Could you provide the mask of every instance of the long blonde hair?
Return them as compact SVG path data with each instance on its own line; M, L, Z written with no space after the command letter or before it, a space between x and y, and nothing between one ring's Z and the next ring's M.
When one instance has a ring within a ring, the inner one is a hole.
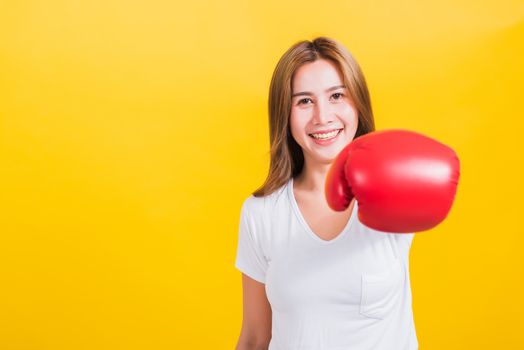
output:
M358 125L355 138L375 130L374 120L369 93L365 79L360 67L349 51L341 43L326 37L318 37L311 41L305 40L297 42L285 52L278 62L273 74L270 85L268 105L269 109L270 155L270 166L268 175L263 185L252 194L256 197L261 197L269 195L284 185L290 178L298 175L302 170L304 163L303 151L291 135L289 120L291 109L292 81L295 71L304 64L321 59L329 60L337 66L343 77L343 81L358 112Z

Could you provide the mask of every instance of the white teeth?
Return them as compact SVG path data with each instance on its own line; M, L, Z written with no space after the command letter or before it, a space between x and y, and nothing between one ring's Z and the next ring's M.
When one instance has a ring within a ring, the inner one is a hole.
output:
M336 130L328 133L316 134L309 134L316 139L319 139L324 140L332 138L338 134L340 130Z

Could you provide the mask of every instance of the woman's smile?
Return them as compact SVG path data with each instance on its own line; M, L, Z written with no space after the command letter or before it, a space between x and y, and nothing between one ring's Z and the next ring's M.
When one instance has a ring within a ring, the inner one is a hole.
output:
M336 130L325 133L313 133L308 135L313 139L316 144L323 145L328 145L332 143L336 140L343 129L336 129Z

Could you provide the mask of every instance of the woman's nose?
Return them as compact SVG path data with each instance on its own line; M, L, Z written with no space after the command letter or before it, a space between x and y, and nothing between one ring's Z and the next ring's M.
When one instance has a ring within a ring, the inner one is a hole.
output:
M316 124L325 124L332 121L333 117L328 103L323 101L318 101L318 102L315 107L314 111L313 120Z

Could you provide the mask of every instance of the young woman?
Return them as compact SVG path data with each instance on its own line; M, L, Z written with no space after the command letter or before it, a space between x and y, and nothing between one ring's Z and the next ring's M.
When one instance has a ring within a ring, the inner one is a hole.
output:
M241 209L237 253L235 265L242 273L243 299L243 321L237 349L304 350L381 349L410 350L419 348L413 317L409 271L409 252L414 234L391 234L370 229L360 222L357 214L358 202L353 200L346 211L336 212L328 207L324 191L326 176L331 164L340 151L354 139L374 130L374 120L367 86L361 69L348 50L335 40L323 36L310 41L301 41L292 46L279 60L271 81L269 99L270 145L270 169L265 184L244 201Z

